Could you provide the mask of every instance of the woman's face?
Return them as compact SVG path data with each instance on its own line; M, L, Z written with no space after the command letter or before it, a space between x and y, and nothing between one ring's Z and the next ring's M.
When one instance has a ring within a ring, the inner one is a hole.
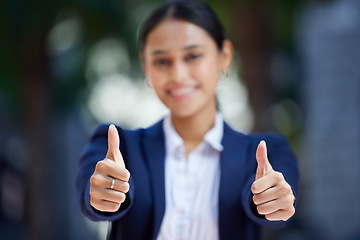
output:
M206 31L194 24L181 20L167 19L158 24L148 35L143 54L141 57L145 74L148 79L151 83L159 99L169 108L172 114L177 117L190 117L203 111L211 110L216 111L216 103L215 94L220 71L228 69L232 63L228 61L229 55L219 51L214 40L210 37ZM232 51L230 55L232 59Z

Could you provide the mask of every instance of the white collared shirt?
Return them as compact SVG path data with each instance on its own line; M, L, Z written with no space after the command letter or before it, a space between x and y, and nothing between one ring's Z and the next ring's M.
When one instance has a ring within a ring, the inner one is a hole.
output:
M223 135L223 119L220 113L217 112L214 126L206 134L202 142L194 149L190 153L186 159L184 143L182 139L175 130L171 122L171 117L167 116L164 120L163 127L165 134L166 153L165 166L165 189L166 209L157 240L178 240L182 239L191 240L215 240L219 239L218 223L218 199L220 179L220 153L223 149L221 142Z

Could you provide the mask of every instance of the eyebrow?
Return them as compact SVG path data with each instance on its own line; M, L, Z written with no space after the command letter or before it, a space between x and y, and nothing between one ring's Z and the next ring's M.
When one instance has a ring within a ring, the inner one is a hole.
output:
M204 47L204 46L197 44L192 44L194 45L190 45L183 48L184 52L185 51L196 48L200 47L200 48ZM156 50L151 53L153 55L164 54L168 53L167 51L163 50Z

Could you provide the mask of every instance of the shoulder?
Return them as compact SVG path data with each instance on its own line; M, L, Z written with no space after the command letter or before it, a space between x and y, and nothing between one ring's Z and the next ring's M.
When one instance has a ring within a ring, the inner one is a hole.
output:
M285 149L290 149L289 143L286 137L282 135L275 133L270 132L266 133L244 133L237 131L233 129L224 121L224 143L233 145L242 146L246 146L247 150L255 153L258 145L263 139L267 145L269 153L270 152L284 148Z
M235 139L244 140L248 142L259 142L263 140L271 142L275 144L280 143L287 142L287 138L285 136L275 133L271 132L263 133L245 133L237 131L232 128L225 122L224 123L224 136L230 136Z
M133 130L121 127L121 126L114 124L119 133L120 141L122 140L127 141L135 141L143 137L154 137L158 135L162 134L162 124L163 120L159 121L153 125L147 128L140 128ZM91 141L93 141L97 139L100 139L107 138L109 126L112 125L109 123L102 123L98 125L97 125L93 131L91 135Z

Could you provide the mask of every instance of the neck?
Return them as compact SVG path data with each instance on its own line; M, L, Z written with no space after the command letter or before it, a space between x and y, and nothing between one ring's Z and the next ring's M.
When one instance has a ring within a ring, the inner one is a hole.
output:
M214 107L188 117L178 117L172 114L171 119L175 129L181 138L183 139L186 151L186 155L188 155L192 149L193 149L199 144L203 141L204 135L214 126L216 112L216 108Z

